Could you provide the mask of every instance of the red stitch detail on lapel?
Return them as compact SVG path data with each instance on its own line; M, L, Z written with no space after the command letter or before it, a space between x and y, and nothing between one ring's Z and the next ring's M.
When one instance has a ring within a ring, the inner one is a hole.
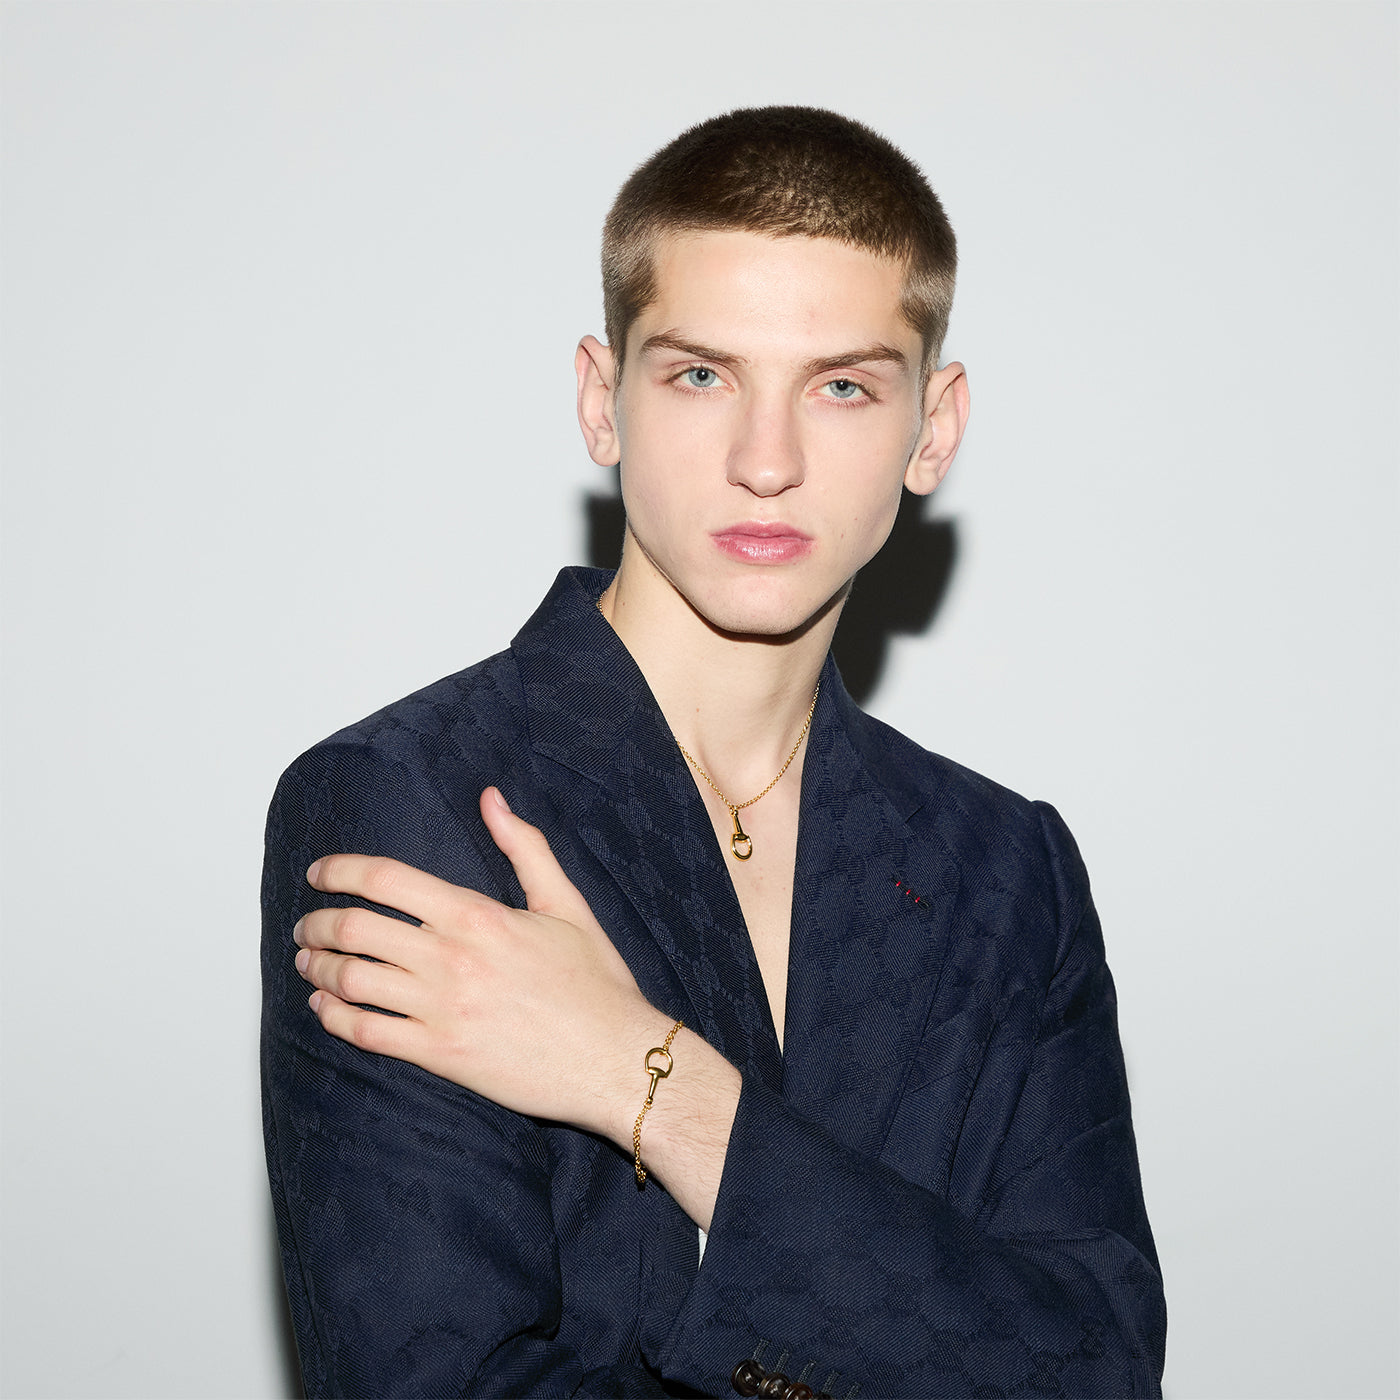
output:
M911 887L905 884L901 878L896 878L894 882L896 888L900 890L907 897L911 898L916 904L921 902L921 896L915 894Z

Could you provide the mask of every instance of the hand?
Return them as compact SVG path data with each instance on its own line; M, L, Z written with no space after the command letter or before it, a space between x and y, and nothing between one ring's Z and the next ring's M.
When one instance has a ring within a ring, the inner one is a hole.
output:
M420 927L364 909L322 909L306 915L296 926L297 970L317 988L309 1003L326 1031L365 1050L409 1061L520 1113L546 1117L602 1134L630 1148L631 1121L647 1084L641 1061L648 1046L660 1043L671 1021L645 1000L625 963L555 859L542 833L513 815L497 788L487 788L481 798L481 815L499 849L508 857L526 895L527 910L517 910L392 859L346 854L328 855L309 868L307 879L319 891L354 894L419 919ZM401 1019L362 1009L357 1002L399 1013Z

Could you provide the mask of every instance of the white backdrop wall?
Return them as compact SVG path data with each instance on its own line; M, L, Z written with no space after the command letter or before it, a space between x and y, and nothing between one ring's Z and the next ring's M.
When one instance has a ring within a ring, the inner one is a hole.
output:
M469 4L9 3L3 11L4 1187L3 1391L10 1396L279 1396L292 1393L257 1121L256 907L262 814L280 768L340 724L505 645L563 563L583 560L588 498L612 488L581 450L569 362L578 335L600 328L596 235L609 199L630 168L686 124L731 106L794 100L839 108L881 129L925 166L959 230L964 260L948 352L969 364L975 411L965 450L931 507L958 544L950 587L930 626L894 641L870 708L928 745L1061 807L1092 869L1119 987L1145 1181L1171 1307L1168 1396L1379 1396L1397 1394L1396 764L1397 7L1393 4Z

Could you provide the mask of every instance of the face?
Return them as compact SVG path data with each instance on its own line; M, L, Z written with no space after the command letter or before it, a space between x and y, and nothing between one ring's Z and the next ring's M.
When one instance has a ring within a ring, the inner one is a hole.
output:
M619 461L630 538L622 562L628 588L672 591L713 626L727 633L776 637L795 632L843 597L853 576L888 538L904 484L931 491L947 464L934 449L935 426L920 384L921 339L900 314L902 266L829 240L724 231L670 236L656 249L656 297L630 329L620 389L597 398L608 431L589 440L596 460ZM946 369L930 382L929 393L946 379Z

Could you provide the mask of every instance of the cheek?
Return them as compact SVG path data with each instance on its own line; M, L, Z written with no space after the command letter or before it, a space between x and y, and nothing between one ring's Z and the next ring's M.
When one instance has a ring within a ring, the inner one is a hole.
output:
M639 472L657 460L662 446L667 440L670 426L649 395L642 393L634 399L623 398L619 403L617 418L617 428L624 470L630 461Z
M682 453L662 435L654 436L635 428L622 440L619 479L626 515L634 527L649 532L658 528L668 530L677 522L693 517L696 506L696 474Z
M873 443L870 436L852 437L833 458L821 477L827 508L835 513L840 522L840 537L861 540L875 537L877 543L882 542L891 528L900 503L909 453L902 433L889 433Z
M704 424L697 424L695 413L687 414L649 403L642 408L618 415L621 484L630 511L653 510L673 515L687 508L685 502L703 494L707 478L705 466L712 463L715 447L712 433L706 433Z
M624 452L620 472L620 487L627 519L635 527L664 518L666 510L665 498L656 488L656 484L646 471L637 469L631 464L636 461Z
M860 509L851 513L849 524L843 534L843 540L852 553L859 556L862 566L877 552L889 536L894 524L900 501L900 490L889 491L887 482L883 482L862 504Z

